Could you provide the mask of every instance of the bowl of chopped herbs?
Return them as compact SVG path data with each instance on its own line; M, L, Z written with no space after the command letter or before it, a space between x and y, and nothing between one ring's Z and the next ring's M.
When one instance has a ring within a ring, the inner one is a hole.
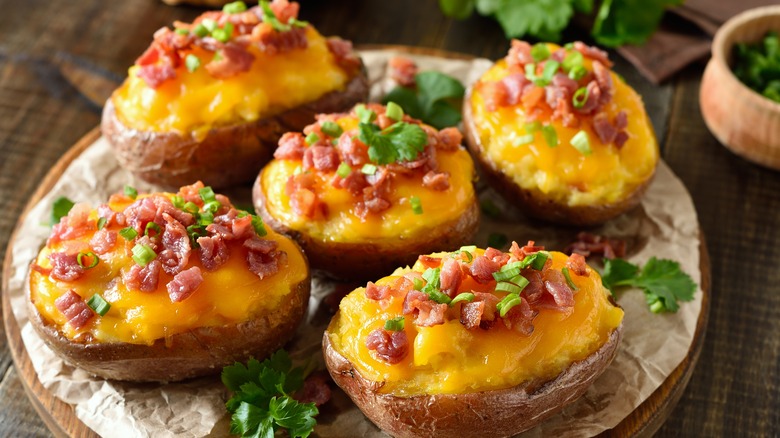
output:
M780 5L748 10L730 19L718 30L712 45L712 56L705 70L700 89L700 106L703 117L708 128L719 141L737 155L764 166L780 170Z

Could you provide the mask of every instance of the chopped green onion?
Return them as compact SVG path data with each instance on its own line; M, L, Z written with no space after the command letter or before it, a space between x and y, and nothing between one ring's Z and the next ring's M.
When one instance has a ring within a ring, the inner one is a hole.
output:
M260 237L267 235L267 231L265 228L263 221L261 217L256 215L252 215L252 225L257 235Z
M562 63L562 67L565 72L570 73L574 68L583 66L584 59L583 55L578 51L574 51L567 54Z
M77 262L79 266L86 269L90 269L94 267L99 263L99 259L95 253L91 251L86 252L79 252L77 255ZM90 264L86 265L84 260L85 256L88 260Z
M558 61L550 60L545 63L542 74L541 78L546 85L552 82L553 77L558 71L560 67L560 63Z
M161 227L157 224L153 222L148 222L145 228L144 235L147 236L153 237L160 234L161 230ZM154 236L150 236L150 230L154 231L155 232Z
M185 36L190 34L190 32L188 29L182 28L177 28L175 31L175 33L181 35L185 35Z
M565 278L567 283L572 290L576 291L579 289L573 281L571 277L569 269L566 267L562 267L562 272Z
M423 272L422 276L426 281L426 285L433 285L433 287L438 288L440 287L440 274L441 268L429 268Z
M214 214L212 212L208 211L203 211L197 215L198 219L198 223L203 226L206 226L212 223L213 223L214 218Z
M583 155L587 156L591 154L592 152L590 145L588 134L583 130L581 130L571 138L570 143L573 147Z
M386 108L386 116L391 119L396 121L400 121L403 119L404 113L403 109L399 105L394 102L388 102Z
M498 282L505 281L510 279L520 274L521 270L521 262L515 262L506 265L502 267L499 271L492 274L494 279Z
M223 12L230 14L233 14L243 12L247 10L246 4L242 1L237 1L228 3L223 6Z
M533 134L538 131L542 129L542 125L539 121L535 121L533 122L526 123L525 122L524 127L525 132L529 134Z
M557 146L559 141L558 139L557 132L553 126L549 125L544 125L542 128L542 135L544 139L548 146L548 147L553 148Z
M414 289L420 291L424 285L423 280L417 277L414 277L412 281L413 281Z
M95 294L87 301L87 305L93 310L101 317L105 315L109 310L111 306L100 294Z
M190 201L187 201L183 206L183 210L187 212L192 214L196 214L198 212L199 208L194 202Z
M321 131L325 134L329 136L334 138L338 137L343 133L343 129L336 123L332 121L324 121L321 126Z
M532 82L536 82L537 78L536 71L536 64L534 63L530 63L525 65L525 74L527 79Z
M358 104L355 108L356 113L358 116L360 123L372 123L376 119L377 115L374 111L369 109L363 104Z
M134 200L137 198L138 194L137 190L133 187L125 184L124 189L124 194Z
M441 292L438 288L434 289L434 288L429 289L423 288L423 292L427 294L430 299L439 304L448 304L452 301L447 295Z
M564 45L564 48L567 50L573 50L574 48L574 44L573 42L569 42Z
M309 25L308 21L299 20L296 18L290 18L288 22L288 25L295 27L305 27Z
M315 132L311 132L306 136L305 141L307 145L311 145L314 144L320 140L320 137Z
M213 32L214 30L218 28L217 22L214 20L209 18L205 18L201 23L204 27L209 33Z
M529 280L527 279L523 276L519 274L509 280L509 284L510 283L517 285L521 290L523 289L530 284Z
M350 174L352 170L350 166L345 162L341 162L336 172L338 176L342 178L346 178Z
M200 58L193 54L188 54L185 59L185 65L187 69L189 72L193 72L197 70L201 65L201 63Z
M123 237L125 239L129 241L130 241L136 238L138 234L136 230L134 228L130 227L126 227L119 231L119 235Z
M179 209L183 207L185 202L183 197L179 195L174 195L172 200L173 206Z
M501 233L490 233L487 240L487 245L491 247L499 249L505 246L508 242L508 237Z
M521 262L521 268L524 268L530 266L534 269L540 271L543 269L548 259L547 253L541 251L529 255L524 258Z
M497 218L501 215L501 211L495 204L492 200L488 199L483 199L485 200L480 201L480 206L483 213L492 218Z
M459 293L455 298L453 298L449 304L451 306L459 302L471 302L475 299L475 295L473 293L469 292Z
M203 207L203 211L211 213L216 213L222 205L217 201L215 199L214 201L210 201L205 203Z
M223 43L227 43L231 38L233 33L234 27L232 23L228 22L229 23L225 23L224 27L215 29L212 33L212 36L217 40Z
M588 73L587 69L583 66L582 65L578 65L576 66L575 66L570 70L568 74L569 78L570 78L574 80L578 80L584 77Z
M51 220L52 225L59 223L63 217L67 216L69 212L75 204L75 203L66 197L62 196L56 199L53 203L52 207Z
M209 34L209 30L201 23L200 23L193 28L193 32L197 37L202 38L208 35Z
M400 317L393 318L385 321L384 329L390 331L402 331L404 328L404 316L398 316Z
M540 62L545 60L550 57L551 54L549 49L545 43L536 43L532 48L530 53L533 58L535 62Z
M497 291L502 291L507 292L511 294L517 294L521 293L523 288L519 286L512 283L506 282L498 282L495 289Z
M207 234L206 230L204 226L199 224L193 224L186 228L188 235L194 247L199 247L197 240L198 238L206 235Z
M206 186L204 187L199 189L198 192L201 199L205 202L216 201L216 196L213 190L210 186Z
M97 221L97 228L98 230L102 230L105 226L107 222L107 219L103 217L100 217Z
M528 134L517 137L513 143L514 146L517 147L523 146L532 143L534 140L534 135L532 134Z
M146 245L140 243L135 245L131 251L133 255L132 257L135 262L142 267L146 265L157 257L157 255L152 248Z
M572 103L575 108L583 108L589 97L589 93L587 87L581 87L576 91L572 97Z
M423 214L423 207L422 207L420 198L416 196L411 196L410 199L410 204L414 213L414 214L419 215Z
M473 255L471 252L467 251L459 251L460 254L465 254L469 263L473 261Z
M663 302L658 299L658 297L655 297L653 302L651 303L648 302L651 312L656 314L661 313L665 311L665 306Z
M500 316L504 318L510 309L522 303L522 300L520 296L516 294L510 294L505 296L502 300L498 302L496 306Z
M375 165L371 164L365 164L361 169L361 173L368 175L373 175L377 172L377 168Z
M472 253L476 251L476 245L471 245L467 246L463 246L458 249L461 251Z

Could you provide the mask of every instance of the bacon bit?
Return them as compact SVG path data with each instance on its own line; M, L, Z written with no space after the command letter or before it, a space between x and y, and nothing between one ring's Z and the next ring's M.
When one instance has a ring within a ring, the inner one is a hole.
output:
M306 149L303 156L303 166L304 170L308 170L312 168L322 172L327 172L336 170L340 163L337 151L332 146L324 146L314 145Z
M565 266L572 272L579 276L588 276L589 274L584 256L580 254L574 253L569 256Z
M64 294L55 300L55 306L68 320L68 322L73 328L78 329L86 325L95 315L94 311L88 306L81 296L77 294L74 290L70 289Z
M187 186L182 186L179 190L178 194L183 197L186 202L192 202L201 207L204 205L202 198L200 197L199 190L204 188L206 186L200 181L199 181Z
M77 253L69 254L61 252L50 253L49 258L52 264L51 277L56 280L71 282L76 280L82 276L86 271L86 269L79 265L77 259Z
M269 5L274 14L279 21L284 24L288 24L291 19L297 18L299 11L299 4L296 2L290 2L287 0L273 0Z
M433 301L425 293L415 290L411 290L405 297L403 305L403 313L406 315L413 315L415 324L422 327L429 327L445 323L445 315L448 308L447 304L440 304Z
M531 83L523 73L512 73L502 79L501 82L504 86L507 96L505 106L516 105L521 99L524 89L531 85Z
M390 78L403 87L415 87L416 85L415 76L418 71L417 65L411 59L400 56L395 56L390 59L388 63L390 70Z
M452 127L448 127L450 128L445 128L439 131L437 135L438 137L438 141L437 146L443 150L448 151L456 150L462 142L463 136L459 129Z
M390 296L392 294L390 286L378 286L372 282L368 282L365 290L365 294L367 298L378 301L383 300Z
M330 378L327 372L323 371L315 371L304 380L303 387L293 395L293 398L300 403L313 403L317 406L321 406L330 400L332 393L328 382L330 382Z
M524 41L513 39L511 42L511 47L506 58L507 64L510 69L518 69L522 70L524 65L530 63L534 62L530 52L532 48L530 44Z
M542 100L545 95L545 92L543 88L535 85L532 85L524 88L521 99L521 103L524 109L528 110L532 109L538 105Z
M440 276L441 287L440 288L443 293L447 294L450 298L454 298L456 296L463 279L463 273L461 269L461 264L453 258L447 258L442 266Z
M529 336L534 332L533 320L539 312L532 309L527 300L521 297L521 303L518 305L510 309L502 320L507 328L515 330L524 336Z
M288 52L298 49L304 49L308 47L308 41L306 37L306 28L295 27L288 31L282 32L278 32L266 23L261 23L254 28L249 39L256 43L260 50L270 55Z
M441 173L430 171L423 176L422 183L424 187L429 188L436 191L444 191L450 188L449 180L449 172L441 172Z
M233 42L229 42L223 46L218 53L222 56L217 60L213 60L204 66L209 74L219 79L226 79L250 70L252 64L255 58L252 54L248 52L246 48Z
M273 275L281 269L281 267L287 263L287 253L283 251L276 251L277 242L267 239L262 239L258 237L254 237L251 239L247 239L243 244L249 251L247 255L247 261L250 270L254 273L261 279Z
M172 65L166 64L160 64L156 65L149 65L141 66L138 71L137 76L144 80L147 85L151 88L156 89L166 81L170 79L174 79L176 76L176 72Z
M358 196L363 193L363 189L367 187L368 184L363 173L358 171L351 171L347 177L343 178L336 174L334 176L331 183L335 187L348 190L352 196Z
M598 235L586 232L581 232L577 234L576 240L566 247L565 252L570 254L575 253L588 257L592 255L602 255L606 258L624 257L626 253L626 241L619 239L613 239Z
M47 241L47 246L62 241L77 238L83 236L96 229L96 221L88 219L91 209L89 205L85 203L76 203L67 215L60 219L60 222L52 227L52 232Z
M143 267L142 267L134 263L128 271L123 272L123 279L127 288L131 290L138 290L144 292L152 292L156 290L158 285L160 271L162 266L160 260L155 259Z
M288 132L283 134L278 143L278 147L274 153L274 158L279 159L283 159L298 160L302 159L306 148L305 138L299 133Z
M487 110L489 111L496 111L499 107L508 106L509 104L509 92L505 84L501 81L494 82L482 82L480 86Z
M519 260L523 260L527 256L534 253L544 250L544 246L536 246L534 241L529 240L526 246L520 247L514 240L510 248L510 253L514 256Z
M622 131L617 134L613 143L618 149L621 149L628 140L630 136L624 131Z
M299 215L313 218L318 210L319 201L316 194L311 190L302 188L293 193L290 198L290 203L293 210Z
M166 285L171 302L180 302L188 298L194 292L195 292L203 281L203 278L200 270L196 265L186 270L182 271L175 275L173 279Z
M104 228L94 234L90 241L90 246L96 254L103 255L113 248L117 240L117 232Z
M170 275L175 275L181 272L183 268L187 265L192 250L189 237L186 228L167 213L163 213L163 218L166 223L162 236L162 245L163 251L160 252L158 259L161 261L163 270Z
M354 166L361 166L364 164L369 162L368 150L368 146L357 138L358 133L356 129L341 136L338 143L337 148L342 161Z
M482 284L488 283L495 280L494 279L492 274L500 270L500 265L484 255L482 255L475 258L470 268L470 273L474 280Z
M202 264L207 271L214 271L228 260L230 253L228 248L222 236L220 235L216 235L212 236L203 236L198 238L197 242L200 248L200 259Z
M479 327L484 329L488 329L492 326L496 319L496 304L500 301L497 297L491 293L473 292L475 296L474 302L468 303L463 303L461 308L460 321L466 328L470 330Z
M547 269L543 273L544 285L546 290L554 299L556 306L563 310L572 309L575 303L573 296L573 290L568 285L562 273L556 270Z
M403 360L406 356L408 352L408 338L405 331L399 331L389 332L381 328L372 331L368 336L366 342L367 348L376 352L377 356L384 361L390 364L396 364Z
M505 265L510 259L510 255L502 251L492 247L488 247L485 252L484 256L501 266Z
M347 72L352 73L356 72L361 68L362 64L361 60L353 50L352 42L336 37L331 37L326 40L327 47L334 56L337 64Z
M357 216L361 218L361 220L365 220L369 214L374 213L374 214L382 212L390 208L391 204L388 200L381 198L373 198L358 202L355 207L355 212Z
M614 142L617 136L618 132L616 128L609 122L606 113L600 113L593 117L593 127L600 140L604 144L610 144Z
M440 266L442 259L437 257L432 257L428 255L419 255L418 260L421 264L427 268L435 268Z
M107 204L101 204L97 210L99 218L103 218L106 220L105 225L106 228L114 224L121 226L125 226L125 218L123 214L115 211Z

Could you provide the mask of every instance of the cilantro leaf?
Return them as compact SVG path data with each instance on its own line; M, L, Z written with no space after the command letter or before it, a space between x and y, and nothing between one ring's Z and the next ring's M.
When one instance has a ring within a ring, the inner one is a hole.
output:
M399 86L397 86L390 91L383 99L383 103L386 104L390 102L394 102L401 106L405 113L414 118L419 119L424 121L424 113L418 99L416 91L410 88Z
M69 212L75 204L75 203L68 198L63 196L56 199L53 203L52 208L50 223L52 225L58 224L63 217L67 216Z
M658 26L666 8L682 4L684 0L603 0L596 16L592 33L597 42L604 45L613 47L625 44L643 44Z
M465 93L465 89L461 82L454 78L445 74L434 71L420 72L414 77L418 88L418 92L423 109L428 114L434 104L445 99L459 99L463 97Z
M371 123L359 123L359 139L369 146L368 154L371 161L378 164L388 164L398 161L413 161L424 149L427 139L427 134L419 125L403 122L398 122L381 131L378 126Z
M395 162L398 158L398 153L390 139L382 135L378 126L370 123L359 123L359 139L364 143L369 146L368 154L371 161L380 164L389 164Z
M678 301L692 301L697 287L696 283L687 274L682 271L678 262L666 259L658 259L653 256L642 269L622 259L605 260L605 268L602 283L614 293L615 286L631 286L640 288L644 292L649 306L654 313L667 312L676 312L679 308Z
M531 35L541 39L552 40L560 40L560 33L567 25L573 14L572 0L526 0L520 1L504 0L500 9L496 10L494 16L501 25L508 39L525 35Z
M457 125L461 119L459 100L463 98L466 88L456 79L443 73L432 71L415 74L416 90L399 86L390 91L383 99L383 103L394 102L401 106L407 114L439 129Z
M289 397L283 398L272 398L269 404L269 412L277 424L286 429L291 437L308 437L317 421L313 417L319 412L313 403L301 403Z

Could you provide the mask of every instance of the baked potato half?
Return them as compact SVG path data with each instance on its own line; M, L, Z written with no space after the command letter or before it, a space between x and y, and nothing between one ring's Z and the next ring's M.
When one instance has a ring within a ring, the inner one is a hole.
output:
M324 356L331 376L371 421L390 435L400 437L509 437L529 429L577 399L609 365L616 354L621 337L623 311L613 303L597 272L586 265L582 256L548 252L530 242L523 248L514 243L509 253L465 247L455 252L421 256L412 268L398 269L391 275L352 292L344 298L323 337Z
M117 194L97 209L78 203L53 229L50 238L30 267L28 311L34 328L53 351L71 364L102 378L121 380L170 382L219 372L224 366L253 357L264 358L289 341L305 314L310 291L310 277L306 259L295 242L264 227L260 218L235 209L228 199L199 183L181 188L178 193L160 193L132 196Z
M605 52L578 42L561 47L554 44L540 43L533 46L515 39L507 57L497 62L476 82L468 88L463 108L466 142L489 183L509 200L518 204L529 216L566 225L587 226L600 224L636 206L652 178L659 158L658 145L640 96L609 68L611 64Z
M405 115L397 105L389 103L387 107L378 104L358 105L349 113L322 115L302 133L288 133L281 139L275 157L261 172L254 185L253 194L255 209L267 224L278 231L292 236L303 247L314 271L340 279L366 279L388 274L397 266L413 263L419 253L455 249L472 239L479 224L479 211L473 186L474 168L469 154L460 144L462 136L456 128L435 129Z
M312 121L317 113L345 110L367 98L368 86L366 73L350 42L336 38L324 38L308 23L297 20L299 4L285 0L275 0L248 9L241 1L226 5L222 11L205 12L191 24L176 22L173 29L163 28L156 32L150 48L130 67L127 79L111 96L104 107L101 130L112 146L121 165L145 181L167 187L178 187L199 179L216 188L252 181L262 165L270 159L281 134L291 130L300 130Z

